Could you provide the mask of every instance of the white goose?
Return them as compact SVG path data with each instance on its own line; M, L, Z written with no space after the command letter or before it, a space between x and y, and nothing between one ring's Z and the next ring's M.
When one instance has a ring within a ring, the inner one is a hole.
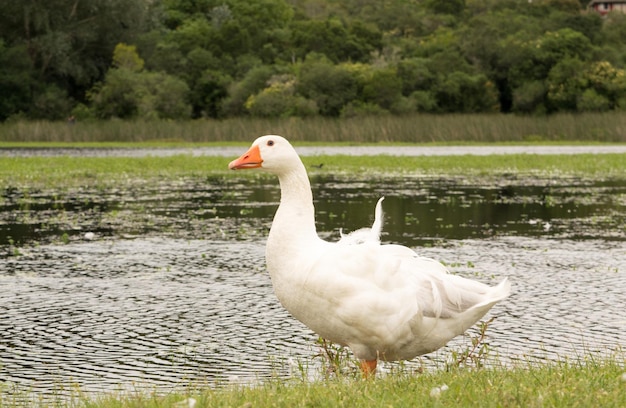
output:
M231 170L260 168L278 176L281 190L281 199L268 237L266 249L266 262L275 293L283 306L295 317L324 339L349 347L360 361L364 376L374 375L377 361L407 360L436 350L477 322L493 305L510 294L510 284L506 279L494 287L450 274L443 265L434 260L418 256L409 248L397 245L381 245L377 242L366 241L358 245L348 245L323 241L316 233L313 199L307 172L298 155L289 142L281 136L269 135L256 139L248 151L228 165Z

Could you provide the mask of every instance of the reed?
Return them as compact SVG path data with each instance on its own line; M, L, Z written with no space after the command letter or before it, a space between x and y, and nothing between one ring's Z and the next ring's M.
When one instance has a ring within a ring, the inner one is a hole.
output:
M0 142L52 142L63 143L142 142L185 142L194 143L247 141L256 136L266 134L281 134L293 141L364 143L464 143L577 141L590 142L626 142L626 113L608 113L563 114L537 117L496 114L466 114L395 116L379 116L344 119L314 118L259 119L251 118L237 118L221 120L211 120L205 119L182 122L168 121L125 121L119 120L78 122L72 125L62 122L12 122L0 124Z

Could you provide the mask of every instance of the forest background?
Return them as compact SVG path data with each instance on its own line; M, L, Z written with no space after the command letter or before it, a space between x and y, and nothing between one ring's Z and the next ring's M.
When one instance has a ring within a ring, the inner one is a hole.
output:
M144 0L0 0L0 121L88 119L173 119L249 117L273 118L304 117L350 118L377 115L409 115L415 113L509 113L541 115L563 112L601 112L626 109L626 14L612 13L605 17L587 9L587 0Z

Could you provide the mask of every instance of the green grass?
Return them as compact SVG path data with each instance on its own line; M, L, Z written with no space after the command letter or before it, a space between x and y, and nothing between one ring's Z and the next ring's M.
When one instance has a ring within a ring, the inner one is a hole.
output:
M134 181L139 179L191 177L207 175L215 173L227 173L228 160L224 158L201 158L182 155L167 157L147 157L143 158L109 157L92 158L86 157L47 157L5 158L0 161L0 187L25 185L54 187L59 188L87 185L108 185L122 183L128 180Z
M371 380L343 377L311 382L296 380L273 379L256 386L227 386L223 388L188 388L164 395L155 393L110 394L95 398L77 394L70 400L47 401L46 406L69 406L93 408L142 407L189 407L188 398L196 401L195 407L422 407L622 407L626 406L626 362L622 356L603 360L587 358L582 361L563 361L538 365L529 363L513 368L470 369L466 368L449 371L436 371L421 373L398 372ZM23 400L24 395L7 396L2 398L0 394L0 407L14 406Z
M626 154L578 155L512 155L413 157L375 156L314 156L302 158L312 174L429 175L444 175L454 177L486 176L499 177L504 175L525 176L575 176L591 178L626 178ZM227 169L228 162L235 157L194 157L187 154L168 157L150 157L136 158L114 157L49 157L1 158L0 163L0 188L17 187L43 187L64 189L85 186L112 186L129 181L191 177L225 176L263 177L259 171L244 171L234 172ZM323 169L315 169L313 165L324 164ZM242 154L246 148L242 146Z
M626 383L620 380L624 367L614 363L584 364L583 365L569 364L546 365L538 368L507 370L464 370L450 373L440 372L421 375L396 375L374 381L331 381L316 383L303 383L291 386L278 382L258 388L242 388L199 394L197 401L199 406L228 407L248 406L253 407L308 407L312 406L327 407L364 407L368 406L389 407L509 407L558 406L563 407L626 406ZM437 396L431 396L432 390L445 384L449 388ZM112 406L106 401L103 406Z
M328 167L328 171L355 173L367 172L384 173L465 176L477 175L481 176L488 175L498 176L507 175L566 175L586 177L615 177L620 178L626 176L626 154L616 154L594 155L590 154L572 155L537 155L515 154L506 155L472 156L473 155L455 156L401 157L393 156L350 157L346 156L308 157L303 160L309 163L324 163L324 167Z
M607 113L562 114L538 117L497 114L470 114L391 116L380 116L346 119L311 118L265 119L242 118L219 120L199 120L182 122L166 121L123 121L119 120L80 122L72 125L62 122L13 122L0 124L0 141L17 143L32 142L76 143L137 142L157 141L162 143L179 142L195 143L237 141L246 142L265 134L280 134L294 141L373 143L396 142L418 143L475 142L481 143L500 142L575 141L600 142L626 142L626 112Z

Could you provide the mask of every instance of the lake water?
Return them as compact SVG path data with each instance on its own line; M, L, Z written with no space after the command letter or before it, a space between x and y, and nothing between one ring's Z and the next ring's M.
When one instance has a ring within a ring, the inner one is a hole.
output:
M279 197L277 182L271 178L239 178L235 176L150 183L138 182L121 189L102 190L86 188L69 192L5 190L0 201L0 386L7 392L23 388L43 395L63 393L76 386L85 392L154 388L162 391L189 384L215 384L258 381L273 375L292 376L293 361L306 362L314 373L319 364L316 336L282 309L274 295L264 266L264 244ZM410 246L422 255L441 260L455 273L493 284L508 276L513 284L513 295L493 308L489 316L498 317L489 327L487 341L501 364L582 356L592 353L607 355L626 344L626 186L623 180L603 180L496 177L477 179L422 177L370 177L358 179L316 172L312 177L319 234L328 240L338 239L340 227L348 231L372 224L375 201L384 194L384 241ZM429 369L440 368L453 351L467 347L468 337L459 337L442 349L420 360Z
M553 154L589 154L626 153L626 144L565 145L523 145L435 146L413 145L374 145L334 146L297 146L297 150L300 156L328 155L353 155L366 156L370 155L417 156L481 155L503 154L534 154L538 155ZM94 148L84 147L50 148L29 147L19 148L0 148L0 157L65 156L98 157L143 157L147 156L162 157L184 154L196 156L211 156L238 157L242 152L242 148L237 146L195 146L187 148L182 147L146 148Z

